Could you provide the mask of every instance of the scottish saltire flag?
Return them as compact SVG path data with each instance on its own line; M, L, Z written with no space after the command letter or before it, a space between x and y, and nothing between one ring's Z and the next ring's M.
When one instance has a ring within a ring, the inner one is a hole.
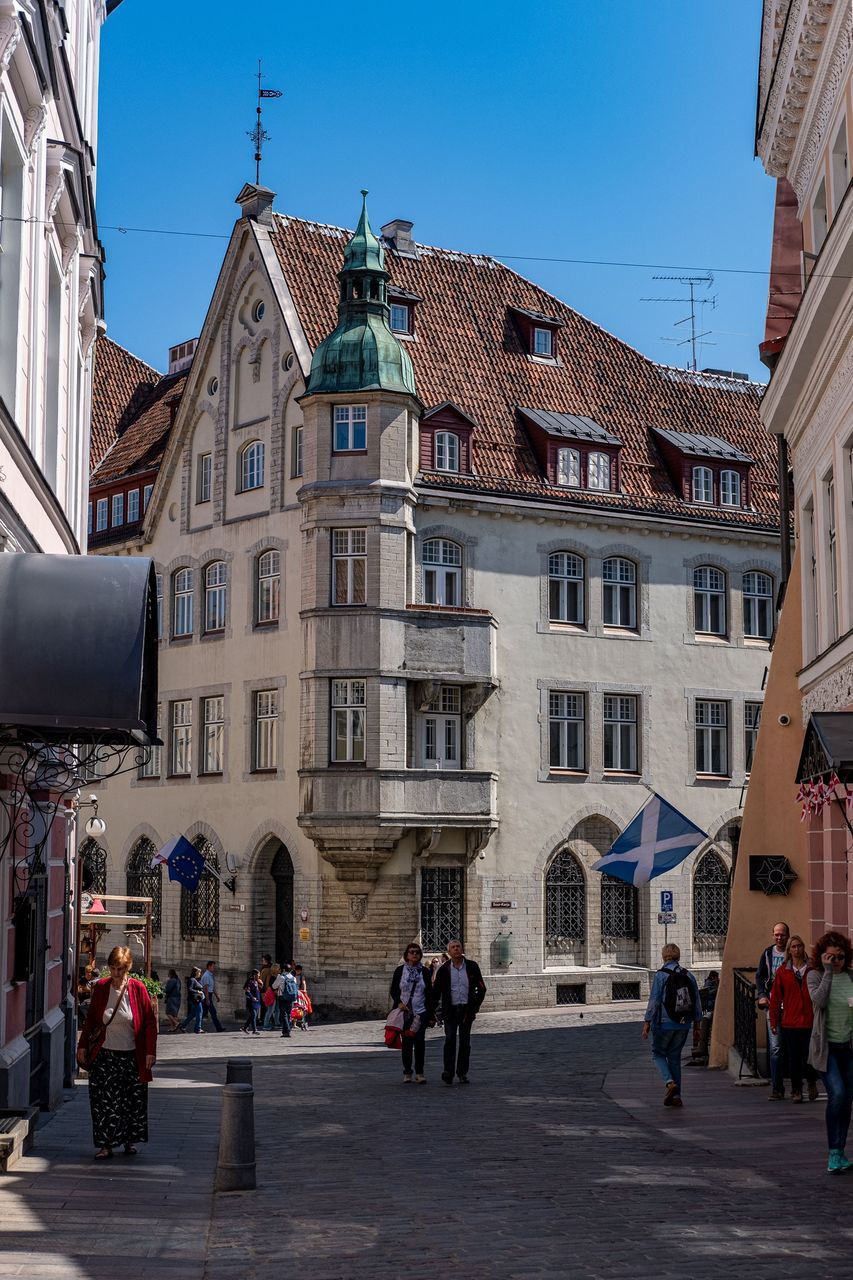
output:
M594 864L592 869L607 873L637 887L674 868L702 843L708 839L708 835L654 792L648 802L616 840L605 857Z
M205 868L205 857L183 836L175 836L152 857L151 866L164 865L168 867L169 879L179 883L190 892L196 891L201 875Z

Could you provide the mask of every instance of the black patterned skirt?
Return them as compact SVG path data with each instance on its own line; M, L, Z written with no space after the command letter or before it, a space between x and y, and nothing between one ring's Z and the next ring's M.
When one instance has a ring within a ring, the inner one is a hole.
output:
M148 1140L148 1085L138 1081L138 1067L135 1052L101 1049L89 1073L89 1093L93 1127L93 1139L96 1147L114 1146Z

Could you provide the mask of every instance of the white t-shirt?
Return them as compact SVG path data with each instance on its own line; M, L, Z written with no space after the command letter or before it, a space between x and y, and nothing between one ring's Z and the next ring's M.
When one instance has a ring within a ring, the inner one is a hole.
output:
M135 1041L132 1010L130 1004L127 985L120 996L111 983L109 995L103 1018L104 1024L108 1022L118 1001L118 1008L107 1029L103 1048L118 1051L131 1051L135 1049Z

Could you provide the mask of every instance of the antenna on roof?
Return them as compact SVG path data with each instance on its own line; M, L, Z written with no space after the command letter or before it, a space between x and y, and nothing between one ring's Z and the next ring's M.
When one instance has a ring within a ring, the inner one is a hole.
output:
M257 76L258 84L258 94L256 111L257 117L255 128L251 131L246 132L255 145L254 159L256 166L256 185L260 185L260 169L262 157L262 148L264 141L269 141L269 136L262 126L262 100L283 97L282 91L262 87L262 63L259 59Z
M710 288L714 281L713 275L708 272L698 275L656 275L652 279L666 281L676 281L687 286L689 290L689 297L641 298L642 302L669 303L676 302L690 305L690 314L675 322L676 326L690 322L690 336L682 340L669 338L664 340L675 342L678 346L691 344L691 360L690 367L693 371L697 371L697 343L714 331L708 330L696 333L697 308L709 305L713 311L716 306L716 296L709 298L697 298L694 293L699 286Z

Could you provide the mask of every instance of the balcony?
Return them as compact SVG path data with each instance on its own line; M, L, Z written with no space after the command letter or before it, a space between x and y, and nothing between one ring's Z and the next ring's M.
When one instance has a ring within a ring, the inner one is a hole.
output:
M428 678L456 676L489 683L494 677L494 634L497 628L496 620L488 611L450 608L439 606L409 605L405 614L403 666L410 676Z
M358 828L367 822L381 827L424 828L444 827L469 828L494 827L497 823L497 773L472 770L433 770L411 769L363 770L331 766L325 769L300 770L300 826L334 825L337 829L350 823Z

